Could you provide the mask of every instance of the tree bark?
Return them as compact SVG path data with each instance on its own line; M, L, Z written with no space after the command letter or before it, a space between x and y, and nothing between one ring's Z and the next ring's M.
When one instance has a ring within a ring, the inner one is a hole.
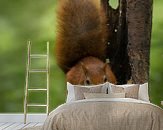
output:
M152 0L127 0L127 14L126 14L128 26L128 50L129 60L131 68L131 78L134 83L141 83L148 82L149 77L150 55L150 46L151 38L152 18Z
M123 84L128 82L129 79L133 83L143 83L148 81L149 77L149 70L150 42L151 38L152 16L152 0L119 0L119 5L117 9L113 9L109 4L109 0L101 0L102 6L103 6L107 16L108 20L107 24L108 26L109 33L112 33L111 37L108 37L108 43L107 56L110 60L110 63L113 70L117 78L118 82L118 84Z

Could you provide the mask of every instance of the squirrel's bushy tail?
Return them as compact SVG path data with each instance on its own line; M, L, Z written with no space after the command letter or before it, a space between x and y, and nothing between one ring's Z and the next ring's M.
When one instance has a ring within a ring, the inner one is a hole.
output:
M91 56L96 57L104 61L106 53L107 29L106 21L106 17L104 12L100 4L99 0L59 0L59 4L57 12L57 23L58 21L57 30L57 34L56 49L55 54L56 52L56 59L58 64L65 73L73 66L84 57Z

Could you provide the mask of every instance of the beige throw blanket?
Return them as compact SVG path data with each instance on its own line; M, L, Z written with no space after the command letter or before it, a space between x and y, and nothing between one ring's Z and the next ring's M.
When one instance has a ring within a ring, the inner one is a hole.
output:
M86 100L78 101L72 103L66 104L64 104L60 106L52 112L51 113L46 120L43 126L40 130L94 130L163 130L163 110L157 106L154 105L149 103L146 103L142 101L134 99L90 99Z

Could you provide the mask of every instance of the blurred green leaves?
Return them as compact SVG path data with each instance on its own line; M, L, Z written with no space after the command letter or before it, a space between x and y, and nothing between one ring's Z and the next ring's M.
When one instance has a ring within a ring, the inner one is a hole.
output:
M159 0L154 0L154 6L153 21L153 25L151 49L151 54L150 59L151 57L150 63L151 61L150 78L151 83L150 90L150 95L151 101L159 105L160 105L160 101L163 100L163 36L163 15L161 14L163 10L162 5L163 5L163 1Z
M41 54L45 53L46 45L46 41L50 41L50 63L51 67L50 82L50 109L52 109L65 101L66 94L66 90L64 76L63 72L58 68L55 62L54 50L55 36L55 25L56 19L55 14L56 4L56 0L46 0L48 1L41 0L37 1L29 0L28 1L22 0L13 1L9 0L1 0L0 3L0 103L0 112L22 112L23 110L24 91L25 83L26 60L27 54L27 41L30 40L32 41L32 53L41 53ZM46 82L42 83L42 76L32 79L37 83L38 87L41 84L45 87L45 83ZM41 94L37 94L30 94L33 101L38 99L43 100ZM37 66L42 65L43 61L39 61L35 63L37 61L32 61L33 66Z

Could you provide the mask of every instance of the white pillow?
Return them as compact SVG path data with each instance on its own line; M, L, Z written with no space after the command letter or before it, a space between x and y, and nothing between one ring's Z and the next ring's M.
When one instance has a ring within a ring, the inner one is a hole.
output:
M132 86L123 85L119 86L120 85L115 85L111 84L110 90L112 91L110 92L117 93L125 93L125 97L127 98L131 98L138 99L139 87L139 85L137 84L135 84Z
M101 91L99 92L103 93L107 93L108 84L110 83L107 83L96 85L85 86L81 85L72 85L71 83L67 82L67 91L68 91L66 103L67 103L77 100L75 94L75 87L78 87L82 89L83 87L83 91L85 87L87 89L88 88L92 88L90 89L96 88L102 86Z
M68 91L66 103L70 102L75 101L74 87L71 83L67 82L67 93Z
M139 90L139 94L138 99L141 100L148 102L150 102L149 98L148 87L148 83L143 83L145 84L140 84Z
M111 93L107 94L99 93L84 93L84 95L86 99L99 98L125 98L125 93Z
M139 90L138 95L138 99L143 101L150 102L149 98L148 87L148 83L143 83L145 84L139 84ZM135 86L135 84L125 84L123 85L116 85L116 86L125 88L128 87ZM112 92L111 85L115 85L111 83L109 83L108 92Z

